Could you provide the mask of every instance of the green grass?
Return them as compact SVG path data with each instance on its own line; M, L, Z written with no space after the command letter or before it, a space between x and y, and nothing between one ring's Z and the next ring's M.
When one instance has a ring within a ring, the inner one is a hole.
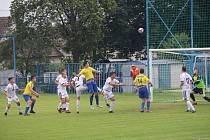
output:
M139 100L135 95L124 95L116 94L117 99L115 113L113 114L109 114L106 107L100 109L98 108L90 112L88 95L83 95L81 101L81 113L76 115L75 108L75 96L71 95L71 102L72 114L67 114L63 113L59 115L56 111L58 100L56 95L43 95L38 99L35 110L37 111L37 114L25 117L17 115L17 109L15 104L13 104L12 108L7 117L3 116L5 105L5 100L3 96L0 97L0 140L59 140L103 140L162 140L210 140L210 104L201 101L197 107L197 113L193 114L184 112L184 103L180 102L176 103L156 103L152 104L153 113L142 113L138 112ZM24 103L21 96L22 106L25 107L25 101ZM101 96L101 103L104 103Z

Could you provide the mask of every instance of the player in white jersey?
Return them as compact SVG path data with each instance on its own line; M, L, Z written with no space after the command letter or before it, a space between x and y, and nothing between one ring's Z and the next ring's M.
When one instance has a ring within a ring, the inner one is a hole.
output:
M8 113L11 106L11 103L12 101L16 103L18 107L19 115L22 115L21 108L20 100L19 99L16 94L16 90L19 90L18 86L15 84L15 81L13 77L11 77L8 79L9 83L4 90L4 95L5 95L7 99L7 102L5 114L6 117Z
M119 86L122 85L117 79L114 78L116 78L116 74L115 72L111 72L110 77L107 78L104 86L103 87L103 93L106 104L109 108L109 113L113 113L115 103L115 99L116 100L114 95L112 91L113 87ZM108 103L108 100L112 101L111 102L111 104Z
M65 69L61 69L58 76L57 77L55 81L55 84L57 84L57 92L58 94L58 90L59 82L60 78L62 78L62 74L66 74L67 76L67 70ZM65 111L66 110L66 106L64 103L62 106L62 111ZM60 102L61 104L61 99Z
M72 79L72 83L75 88L77 97L76 106L77 113L79 114L80 104L80 99L81 93L82 93L87 90L87 86L84 84L85 76L83 75L79 75L81 76L74 76Z
M69 109L69 97L67 91L67 87L71 86L70 85L68 81L67 75L64 73L62 73L62 77L59 79L58 86L58 94L60 101L59 105L58 106L58 112L61 113L62 111L62 107L65 103L66 110L64 111L67 113L71 113Z
M180 80L181 84L180 86L182 89L183 100L185 100L186 101L187 109L186 111L188 112L192 111L190 112L195 113L196 111L194 107L190 101L190 95L192 87L192 77L186 72L186 68L184 65L182 68L182 73L180 75Z

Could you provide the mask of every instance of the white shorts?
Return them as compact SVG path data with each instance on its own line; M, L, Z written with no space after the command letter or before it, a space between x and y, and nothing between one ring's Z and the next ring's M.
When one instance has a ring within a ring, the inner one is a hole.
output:
M11 104L12 101L16 103L20 102L19 98L15 95L15 96L9 98L8 96L7 99L7 103L10 104Z
M67 91L59 91L58 89L58 95L60 99L67 98L69 98Z
M83 86L79 86L74 89L76 89L76 93L77 97L80 97L82 92L83 92L88 89L86 88L88 87L81 85Z
M110 99L114 97L114 93L113 95L112 91L103 90L104 96L106 99Z
M182 94L183 100L187 100L186 101L190 100L190 96L191 90L182 90Z

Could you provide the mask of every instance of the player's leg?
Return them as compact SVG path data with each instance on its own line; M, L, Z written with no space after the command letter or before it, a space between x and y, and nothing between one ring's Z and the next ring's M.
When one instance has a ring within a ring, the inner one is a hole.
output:
M98 88L96 82L93 82L92 85L93 85L93 89L95 94L93 95L95 95L96 105L96 106L100 108L104 107L100 105L99 102L99 93Z
M68 113L72 113L70 112L70 108L69 97L67 93L66 92L65 99L66 108L65 112Z
M107 91L102 90L101 93L104 97L104 101L105 101L107 107L110 107L110 105L108 101L109 101L109 99Z
M144 108L146 101L146 99L144 93L145 95L144 90L143 88L140 88L136 90L138 90L138 95L139 97L142 101L140 108L140 112L144 112Z
M4 115L7 116L9 111L11 107L11 105L12 99L7 97L7 102L5 111Z
M150 99L149 95L150 97L149 92L147 88L148 87L144 87L144 93L145 93L144 97L146 100L147 108L147 112L151 112L151 105Z
M116 100L114 95L113 94L109 96L112 98L110 98L111 102L109 109L109 113L113 113L114 108L115 106L115 102Z
M36 113L34 110L34 106L36 102L36 97L32 96L31 102L32 100L31 106L30 113Z
M63 104L65 104L65 100L64 97L63 97L61 92L59 91L58 90L59 102L59 103L57 107L57 111L60 113L62 113Z
M93 107L93 103L94 91L93 86L91 82L87 82L87 85L86 83L88 90L88 91L90 94L90 109L93 110L94 108Z
M13 101L17 104L18 108L19 115L22 115L23 114L21 110L21 104L19 99L16 95L13 99Z
M76 110L79 115L80 103L80 98L82 90L79 86L77 89L76 87L76 93L77 97L76 104Z
M203 99L209 102L210 102L210 98L206 96L205 91L204 87L203 90L202 88L200 94L202 95Z
M28 116L29 115L28 112L30 109L32 103L31 98L33 98L29 95L23 95L25 102L26 100L27 105L25 109L24 116Z
M199 93L199 89L196 87L194 88L193 88L192 92L190 94L190 98L192 99L193 103L193 105L197 105L197 103L196 99L194 95L198 93Z
M190 101L190 90L183 91L185 92L185 97L188 109L190 109L192 113L195 113L196 111L194 107Z

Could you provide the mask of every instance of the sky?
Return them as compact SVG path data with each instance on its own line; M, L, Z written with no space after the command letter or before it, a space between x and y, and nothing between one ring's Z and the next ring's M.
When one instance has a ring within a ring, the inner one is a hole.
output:
M0 17L10 16L10 10L9 12L10 8L9 9L12 0L0 0Z

